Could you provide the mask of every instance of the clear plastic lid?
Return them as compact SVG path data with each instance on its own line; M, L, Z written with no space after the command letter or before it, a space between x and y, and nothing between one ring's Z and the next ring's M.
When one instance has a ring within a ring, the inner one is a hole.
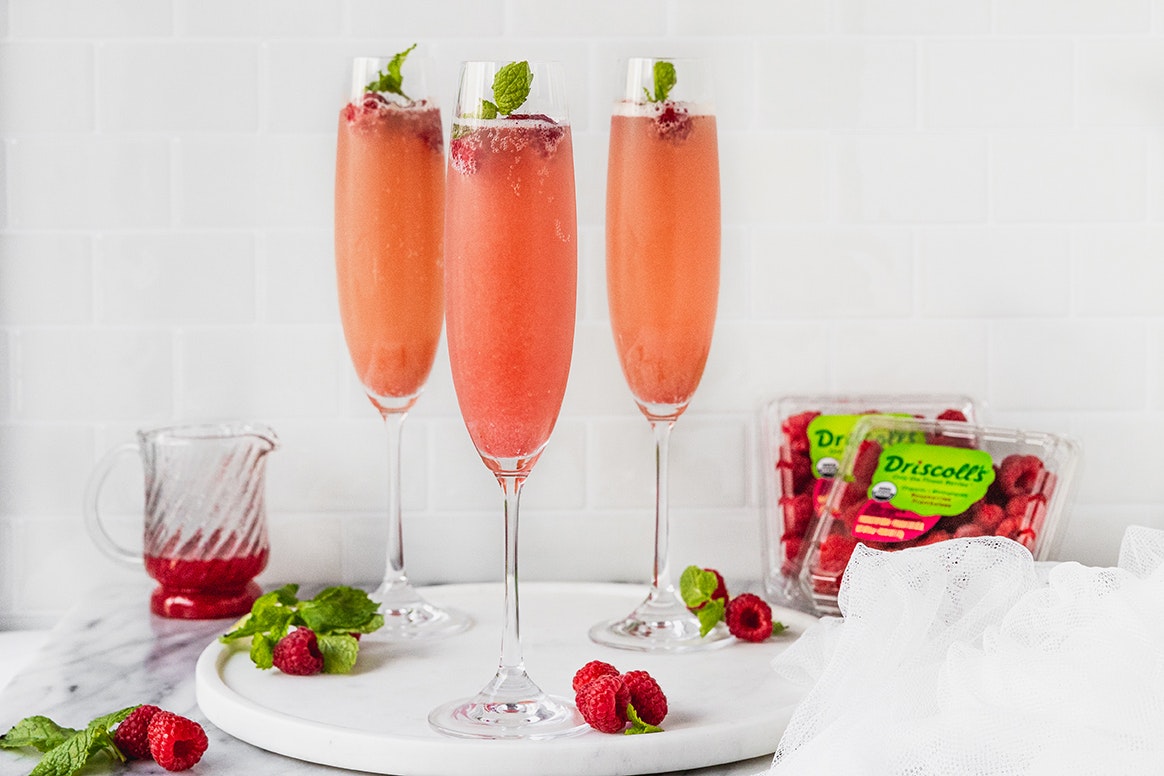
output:
M896 551L962 537L1000 536L1017 541L1029 549L1036 560L1048 560L1060 545L1079 458L1079 447L1071 438L1058 434L986 427L960 422L877 415L860 419L852 428L837 475L831 479L809 529L809 537L801 553L799 585L818 613L839 613L837 598L845 567L857 543L885 551Z
M776 603L813 612L812 602L803 595L799 579L805 540L817 510L821 506L828 482L838 468L844 449L844 439L858 420L868 414L885 413L916 418L979 421L979 409L975 401L964 395L928 394L855 394L851 395L800 395L783 397L769 402L763 409L761 441L763 466L764 504L761 514L763 578L766 595Z

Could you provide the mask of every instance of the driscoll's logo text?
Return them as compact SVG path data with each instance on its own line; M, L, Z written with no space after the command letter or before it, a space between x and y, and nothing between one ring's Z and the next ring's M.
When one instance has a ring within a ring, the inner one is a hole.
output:
M983 482L992 471L983 465L964 463L959 466L945 466L941 464L926 463L922 460L908 462L904 457L892 454L885 456L883 464L883 471L887 473L898 473L929 478L936 478L969 482Z

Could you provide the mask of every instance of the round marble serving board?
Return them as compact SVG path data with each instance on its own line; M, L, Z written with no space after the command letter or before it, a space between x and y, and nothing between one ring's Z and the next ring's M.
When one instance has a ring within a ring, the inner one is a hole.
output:
M500 583L438 586L422 590L428 601L468 612L476 622L470 630L444 640L395 643L364 636L357 665L350 674L296 677L254 668L246 650L213 642L197 661L195 683L198 704L208 720L227 733L266 750L315 763L396 776L457 776L461 774L504 773L508 776L561 776L658 773L734 762L773 752L803 691L777 678L769 663L815 620L808 614L774 607L774 617L789 627L783 634L760 644L732 641L723 647L685 654L654 654L613 649L590 642L586 632L593 623L626 614L641 601L646 588L628 585L524 582L520 588L522 637L526 666L532 678L547 692L572 699L571 678L577 669L590 660L605 660L623 671L644 669L657 679L670 701L662 734L610 735L587 729L579 735L545 740L484 740L447 737L427 724L428 711L445 701L474 694L495 674L500 647L503 589Z

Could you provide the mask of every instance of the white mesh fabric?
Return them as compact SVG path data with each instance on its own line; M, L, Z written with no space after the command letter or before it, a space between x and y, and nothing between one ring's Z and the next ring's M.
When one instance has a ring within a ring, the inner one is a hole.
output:
M1091 568L1068 562L1038 571L1028 551L1013 541L995 538L960 539L888 554L859 546L847 567L838 602L844 618L824 618L775 661L774 667L784 678L810 686L781 739L771 770L772 775L871 774L890 776L1029 776L1035 774L1127 774L1164 772L1164 532L1136 529L1126 533L1119 568Z

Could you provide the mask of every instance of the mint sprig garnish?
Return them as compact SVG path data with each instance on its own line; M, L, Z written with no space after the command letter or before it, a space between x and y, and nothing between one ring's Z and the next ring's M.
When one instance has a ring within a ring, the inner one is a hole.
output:
M718 580L714 572L691 565L682 572L679 583L680 595L686 606L694 611L699 620L701 637L706 636L724 617L726 606L724 599L712 597L718 588Z
M254 603L250 614L233 629L219 638L222 643L230 643L250 637L250 659L259 668L265 670L273 667L274 646L294 628L301 626L314 631L324 661L323 673L348 673L358 658L359 643L354 634L371 633L383 626L385 618L378 612L379 604L371 600L364 591L346 586L327 587L311 599L300 601L297 596L299 585L289 584L260 596Z
M728 599L725 588L719 597L714 597L719 587L719 578L714 571L691 565L684 569L680 577L679 586L680 596L687 608L695 613L700 623L700 637L705 637L721 621L725 619L728 607ZM737 607L749 599L753 600L748 604L762 607L765 611L764 616L771 616L768 604L745 592L733 600L733 606ZM787 629L782 622L773 619L770 636L778 635ZM729 623L728 627L733 636L745 638L750 641L759 639L748 638L745 634L737 631L738 623ZM759 624L754 627L759 631Z
M528 62L529 61L512 62L500 68L496 74L492 85L494 102L482 99L478 118L487 119L495 119L499 114L508 116L521 107L528 98L532 86L533 74Z
M677 82L676 70L673 64L664 60L655 61L653 68L654 90L653 96L650 90L643 88L649 102L661 102L666 101L671 90Z
M103 753L117 762L125 762L125 756L114 743L112 731L138 707L134 706L98 717L81 730L64 727L45 716L33 716L22 719L0 738L0 749L14 749L31 748L44 753L28 776L72 776L80 771L98 754Z
M401 72L403 64L409 54L417 47L415 42L412 46L396 54L385 68L377 74L377 79L369 82L365 88L365 92L375 92L396 94L407 100L411 99L402 89L403 76Z

